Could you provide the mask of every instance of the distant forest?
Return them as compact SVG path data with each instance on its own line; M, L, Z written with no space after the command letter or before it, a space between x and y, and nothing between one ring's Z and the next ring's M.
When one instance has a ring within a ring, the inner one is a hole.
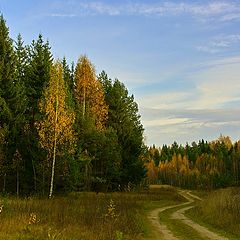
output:
M0 15L0 192L19 195L35 194L52 196L53 193L84 190L107 191L122 190L139 184L145 176L146 172L142 158L145 148L143 142L143 127L140 121L137 104L122 82L117 79L111 80L104 71L97 77L93 64L86 56L80 56L76 64L68 65L66 58L54 60L49 42L44 40L42 34L29 45L25 45L20 33L15 41L9 37L9 30L3 17Z
M163 145L162 149L154 146L150 147L145 155L144 159L146 167L148 170L148 181L152 184L161 183L186 188L197 189L204 189L208 190L216 188L231 186L239 186L240 182L240 140L232 144L230 137L221 135L217 140L209 142L203 140L198 142L199 143L193 142L191 145L187 144L185 146L179 145L175 142L170 146Z

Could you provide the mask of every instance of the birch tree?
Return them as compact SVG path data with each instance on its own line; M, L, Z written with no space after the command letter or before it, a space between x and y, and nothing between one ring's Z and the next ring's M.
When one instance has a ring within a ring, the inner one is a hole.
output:
M66 104L67 94L66 84L63 79L63 68L61 63L58 61L50 68L50 80L47 86L39 103L39 108L41 113L43 113L45 117L37 124L38 131L40 143L42 147L47 151L47 159L52 162L51 171L51 176L49 194L49 198L51 198L53 193L54 180L56 159L57 156L63 154L64 151L68 151L70 153L74 153L75 139L73 126L75 119L75 114L73 110Z

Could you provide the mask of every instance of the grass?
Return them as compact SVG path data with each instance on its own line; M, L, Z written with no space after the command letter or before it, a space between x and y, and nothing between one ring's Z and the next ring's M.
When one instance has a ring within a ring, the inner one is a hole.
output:
M228 189L223 189L215 191L211 193L201 202L197 202L197 207L190 210L186 212L187 216L191 217L194 221L206 227L215 232L217 232L224 236L228 237L230 239L239 239L240 233L240 188L226 188Z
M117 193L107 194L101 193L97 194L93 193L72 193L67 196L56 197L51 200L47 199L29 198L25 199L7 198L0 198L0 211L3 206L0 212L0 239L9 240L28 240L32 239L37 240L55 239L62 240L75 240L79 239L84 240L126 240L130 239L135 240L139 240L146 236L150 235L149 226L146 216L147 211L157 206L182 201L181 196L178 195L175 189L171 188L161 188L159 189L150 189L149 191L136 193Z

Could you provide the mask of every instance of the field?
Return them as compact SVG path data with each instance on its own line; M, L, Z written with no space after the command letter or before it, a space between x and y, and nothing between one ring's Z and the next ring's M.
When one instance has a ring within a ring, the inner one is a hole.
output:
M230 239L239 239L240 233L240 200L238 188L230 188L214 191L209 193L183 190L164 186L158 187L156 186L142 192L116 193L100 193L98 194L89 192L75 193L71 193L66 196L58 196L51 199L29 198L19 199L11 197L0 197L0 239L5 240L44 240L48 239L69 240L144 240L154 240L163 237L168 238L162 233L152 226L149 220L149 213L157 210L159 217L155 219L168 228L172 235L177 237L177 239L211 239L211 237L204 237L202 232L197 229L195 225L199 224L213 232ZM185 215L194 222L188 225L183 221L173 216L187 206L197 206L185 212ZM203 200L190 200L195 195L200 196Z
M145 215L149 210L158 206L165 206L163 205L178 203L183 200L174 188L160 188L143 192L133 193L114 193L110 194L98 193L73 193L66 196L56 197L51 200L47 199L29 198L25 199L7 198L1 197L0 204L1 202L0 225L0 239L9 240L17 239L22 240L44 240L48 239L71 240L79 239L84 240L115 240L128 239L137 240L150 236L150 227Z

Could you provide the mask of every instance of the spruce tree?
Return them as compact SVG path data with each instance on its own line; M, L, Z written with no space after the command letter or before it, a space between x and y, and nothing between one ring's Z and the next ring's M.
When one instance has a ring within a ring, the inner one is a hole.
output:
M28 57L26 65L26 73L24 79L24 84L25 86L28 105L26 115L25 140L24 139L25 148L30 150L27 152L25 152L25 158L30 159L27 163L28 172L29 176L27 177L33 179L33 189L36 191L38 187L37 182L39 168L40 165L45 153L39 148L38 140L38 136L36 128L36 123L41 117L38 106L38 102L42 95L44 87L50 79L50 70L53 60L52 55L50 49L49 42L44 42L42 35L40 34L37 40L33 40L30 46L27 46L27 53ZM32 191L31 187L29 190ZM41 182L40 179L38 182Z
M2 134L5 137L4 144L3 150L4 148L5 169L8 170L8 174L9 178L11 174L11 166L14 154L20 143L21 142L22 130L24 122L24 116L26 108L26 101L23 86L23 84L20 80L19 74L21 67L18 63L19 63L18 55L19 51L15 52L12 39L9 36L9 31L3 18L1 15L0 20L0 127ZM7 170L4 174L5 177L4 182L4 186L6 182L6 178Z
M145 170L141 159L141 155L143 150L143 127L140 121L140 116L138 112L138 106L134 99L133 95L129 96L127 88L117 79L113 82L107 76L105 72L102 72L99 77L99 79L103 86L105 94L105 100L109 107L108 120L107 126L113 128L116 132L118 139L118 143L120 147L121 151L121 164L120 168L121 174L121 184L126 186L128 183L138 184L142 179L145 175Z

